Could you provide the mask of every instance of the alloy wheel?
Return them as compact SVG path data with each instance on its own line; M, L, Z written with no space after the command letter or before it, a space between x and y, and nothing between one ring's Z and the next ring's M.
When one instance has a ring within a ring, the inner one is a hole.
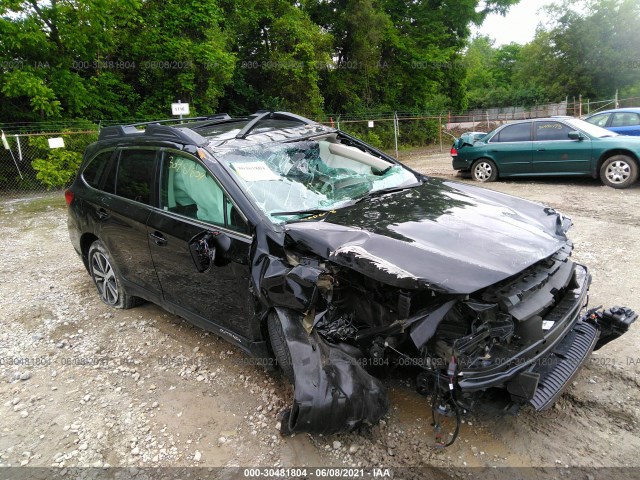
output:
M92 258L92 274L99 293L103 301L110 305L115 305L118 301L118 293L115 273L111 265L105 255L100 252L95 252Z

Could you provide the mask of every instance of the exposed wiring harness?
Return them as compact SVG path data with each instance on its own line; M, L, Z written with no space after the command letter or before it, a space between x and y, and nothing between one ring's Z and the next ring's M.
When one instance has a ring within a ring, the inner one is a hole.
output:
M425 371L434 376L434 392L431 406L432 414L432 425L435 431L436 446L440 448L448 447L454 443L459 433L461 421L461 407L455 398L455 391L454 386L457 363L455 356L452 356L447 372L449 381L447 390L440 388L440 376L438 372L427 368L416 359L401 352L385 342L384 346L392 350L396 353L409 361L413 365L420 368ZM455 417L455 427L451 434L443 430L443 419Z

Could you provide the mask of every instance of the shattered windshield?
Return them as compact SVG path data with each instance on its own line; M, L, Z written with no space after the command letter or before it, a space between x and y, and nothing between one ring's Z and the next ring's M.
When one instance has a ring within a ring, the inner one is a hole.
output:
M276 224L301 218L312 213L339 208L349 205L373 192L417 185L418 181L414 174L400 166L351 146L326 140L283 143L272 143L234 149L224 152L217 152L217 157L237 179L239 183L264 213Z

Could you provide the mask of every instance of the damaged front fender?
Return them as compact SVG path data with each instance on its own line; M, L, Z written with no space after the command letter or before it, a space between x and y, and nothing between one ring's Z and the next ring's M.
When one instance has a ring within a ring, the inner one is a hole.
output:
M302 316L282 308L275 308L281 322L288 349L293 359L294 381L294 398L292 407L285 411L281 424L281 433L288 434L301 431L315 433L329 434L352 430L362 425L372 425L379 421L388 411L388 398L381 382L369 374L358 364L357 360L340 349L326 342L314 330L309 335L302 324Z

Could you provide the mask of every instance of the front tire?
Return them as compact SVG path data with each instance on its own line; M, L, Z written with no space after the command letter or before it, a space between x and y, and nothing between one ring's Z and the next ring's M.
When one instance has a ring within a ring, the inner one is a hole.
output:
M104 303L112 307L120 309L129 309L141 303L141 299L129 295L124 291L120 277L115 269L110 255L100 240L96 240L91 246L88 253L89 272L95 284L101 299Z
M638 179L638 164L634 159L626 155L615 155L605 160L600 169L600 178L604 184L613 188L622 189L631 186Z
M285 378L293 385L295 379L292 361L282 325L276 313L272 312L268 315L267 324L269 336L272 349L277 362L281 369Z
M482 183L487 182L492 182L496 180L498 176L498 170L494 162L488 159L483 158L474 162L471 168L471 174L473 179Z

